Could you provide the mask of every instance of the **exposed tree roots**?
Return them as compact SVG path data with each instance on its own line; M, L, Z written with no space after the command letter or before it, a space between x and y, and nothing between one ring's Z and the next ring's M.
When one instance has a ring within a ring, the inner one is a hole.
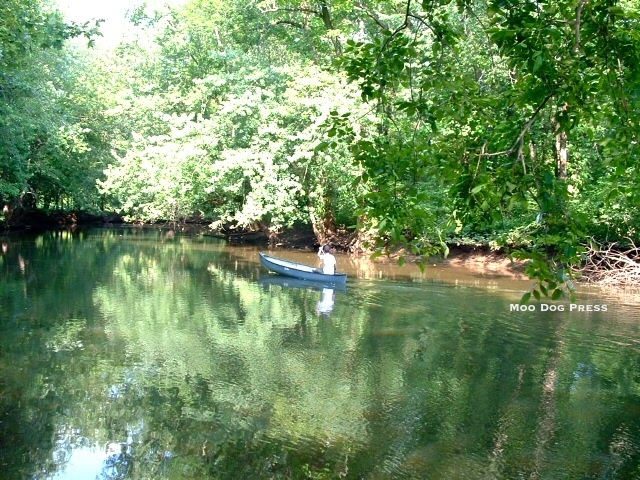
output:
M582 275L583 280L602 285L640 286L640 249L632 241L630 246L625 246L615 243L604 245L593 244L587 247L586 260L582 266L576 269L577 273Z

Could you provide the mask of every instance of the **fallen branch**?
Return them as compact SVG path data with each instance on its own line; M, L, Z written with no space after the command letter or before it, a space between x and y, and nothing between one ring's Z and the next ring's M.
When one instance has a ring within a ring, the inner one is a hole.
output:
M582 266L575 269L586 281L606 285L640 285L640 249L632 241L630 246L623 246L617 243L613 243L605 245L592 244L587 247L586 259Z

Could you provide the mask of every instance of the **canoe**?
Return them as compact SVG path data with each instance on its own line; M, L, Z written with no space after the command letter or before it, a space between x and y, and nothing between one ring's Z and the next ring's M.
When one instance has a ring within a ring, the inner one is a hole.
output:
M335 284L345 284L347 279L347 275L342 273L329 274L325 274L315 267L270 256L264 253L259 253L261 264L268 269L278 274L299 279L320 282L325 282Z

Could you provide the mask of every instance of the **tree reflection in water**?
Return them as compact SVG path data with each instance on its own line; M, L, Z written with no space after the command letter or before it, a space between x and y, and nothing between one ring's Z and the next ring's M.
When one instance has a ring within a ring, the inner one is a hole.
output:
M127 452L126 445L114 443L107 444L106 453L106 457L103 462L102 468L100 473L96 478L96 480L125 480L131 472L133 459Z
M49 234L6 245L0 264L0 411L3 478L58 479L85 478L152 478L479 478L588 478L632 478L640 466L632 452L640 450L638 351L637 310L567 315L509 314L508 300L474 288L427 283L350 280L347 290L295 288L263 281L256 254L253 262L217 241L177 236L168 243L162 233L120 230L68 235ZM332 302L330 321L320 312L319 304ZM84 464L85 477L72 476Z

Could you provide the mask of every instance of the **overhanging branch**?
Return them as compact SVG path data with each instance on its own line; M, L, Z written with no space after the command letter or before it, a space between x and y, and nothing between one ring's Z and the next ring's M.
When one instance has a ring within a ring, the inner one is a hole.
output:
M508 155L512 154L518 150L523 143L525 135L529 132L531 127L535 121L538 116L540 112L549 101L554 95L554 93L550 93L545 98L538 106L531 116L525 124L519 135L511 148L502 151L490 153L480 153L479 156L482 157L492 157L504 155Z

